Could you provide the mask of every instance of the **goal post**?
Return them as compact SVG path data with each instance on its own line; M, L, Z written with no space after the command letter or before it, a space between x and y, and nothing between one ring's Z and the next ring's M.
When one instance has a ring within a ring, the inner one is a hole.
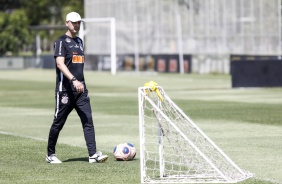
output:
M141 183L236 183L252 177L251 173L242 170L192 121L166 94L163 88L153 81L149 81L144 87L138 87L139 115L140 151L140 165Z
M84 18L83 17L82 22L94 23L105 23L105 22L110 24L110 36L111 42L110 40L111 46L111 51L110 55L111 59L111 73L112 75L116 75L116 38L116 21L114 17L109 17L107 18ZM84 42L84 38L88 31L84 29L84 27L83 23L82 23L80 27L79 36Z

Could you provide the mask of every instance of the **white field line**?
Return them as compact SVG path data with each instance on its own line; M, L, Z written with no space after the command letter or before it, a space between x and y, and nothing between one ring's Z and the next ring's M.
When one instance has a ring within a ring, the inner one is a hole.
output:
M26 136L13 133L9 132L6 132L0 131L0 134L7 135L11 135L17 137L25 138L32 139L34 140L47 142L47 139L37 138L39 137Z
M14 133L8 132L0 131L0 134L7 135L9 135L17 137L25 138L34 140L39 141L47 142L47 139L39 138L40 137L28 136L22 135ZM85 148L84 146L76 145L74 144L62 143L60 144L64 144L70 146L76 147ZM104 149L99 149L100 151L111 152L112 152L112 150Z

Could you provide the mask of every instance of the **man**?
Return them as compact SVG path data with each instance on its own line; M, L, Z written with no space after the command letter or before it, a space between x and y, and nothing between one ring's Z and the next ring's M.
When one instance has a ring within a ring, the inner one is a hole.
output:
M67 13L66 20L67 32L56 40L54 47L54 56L56 64L56 106L53 123L50 129L48 141L46 160L49 163L62 163L56 156L55 148L60 132L64 125L68 116L74 108L81 120L82 125L89 156L89 163L102 162L106 161L108 157L107 155L103 155L100 151L96 152L96 147L95 134L90 103L90 99L88 96L88 91L85 83L83 71L84 67L84 53L82 40L76 36L80 28L81 18L79 14L75 12Z

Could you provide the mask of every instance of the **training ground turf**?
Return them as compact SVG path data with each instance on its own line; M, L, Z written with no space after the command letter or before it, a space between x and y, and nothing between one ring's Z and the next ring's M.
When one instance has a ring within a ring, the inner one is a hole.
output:
M59 138L57 149L57 154L64 164L56 165L46 164L45 159L48 132L52 122L55 104L54 92L55 80L55 70L39 70L29 69L27 70L0 71L0 183L25 183L29 184L36 183L106 183L129 184L140 183L138 116L138 107L137 88L144 85L147 81L153 80L163 87L167 94L239 167L254 174L254 178L241 182L245 184L253 184L282 183L282 88L254 88L232 89L230 75L162 74L150 73L118 73L114 77L108 72L100 72L86 71L85 75L92 106L98 149L109 155L107 162L100 164L88 164L87 153L81 125L75 111L71 113ZM116 162L111 152L116 144L130 142L134 144L137 149L137 155L135 160L128 162Z

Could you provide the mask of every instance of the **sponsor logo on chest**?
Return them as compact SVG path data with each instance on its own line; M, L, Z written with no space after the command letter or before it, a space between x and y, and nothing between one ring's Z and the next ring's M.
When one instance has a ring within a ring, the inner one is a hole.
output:
M84 56L80 55L73 55L72 59L72 63L84 63Z

